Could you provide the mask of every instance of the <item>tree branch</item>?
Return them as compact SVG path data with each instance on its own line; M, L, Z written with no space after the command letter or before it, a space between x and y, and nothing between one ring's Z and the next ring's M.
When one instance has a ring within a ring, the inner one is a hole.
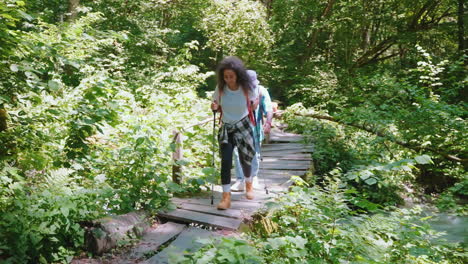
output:
M411 144L407 142L402 141L395 138L392 135L386 134L384 130L372 129L373 128L362 125L354 123L349 123L331 116L318 114L314 113L304 114L295 113L296 116L310 117L318 119L326 120L334 122L343 125L351 126L368 132L377 136L382 137L396 144L404 147L410 149L417 151L427 151L432 152L438 154L447 159L453 161L457 162L461 162L465 164L468 162L468 159L463 159L451 154L445 153L439 150L431 148Z

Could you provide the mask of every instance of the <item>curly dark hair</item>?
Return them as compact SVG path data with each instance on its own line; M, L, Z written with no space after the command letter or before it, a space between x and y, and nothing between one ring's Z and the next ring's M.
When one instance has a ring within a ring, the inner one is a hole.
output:
M223 59L218 65L217 70L217 74L218 88L221 94L223 91L223 89L226 84L224 80L224 72L226 69L233 70L236 74L237 80L237 84L241 86L244 92L248 94L248 92L253 90L253 86L245 68L244 64L241 59L235 56L230 56Z

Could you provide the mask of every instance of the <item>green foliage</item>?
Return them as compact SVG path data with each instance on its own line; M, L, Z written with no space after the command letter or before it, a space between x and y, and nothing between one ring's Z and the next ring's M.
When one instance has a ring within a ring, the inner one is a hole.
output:
M211 154L209 128L197 126L190 129L186 135L192 147L186 150L186 175L198 170L180 186L171 182L172 132L210 116L207 100L198 97L195 90L212 73L201 73L197 66L190 64L191 53L198 48L195 41L188 43L163 64L160 56L153 57L148 72L137 73L141 66L132 63L134 54L121 43L135 44L139 37L130 37L124 32L97 30L106 19L99 13L86 12L73 23L53 24L36 21L28 32L17 32L28 37L15 50L16 57L11 57L8 71L12 73L13 78L2 78L3 87L13 87L8 98L2 99L9 114L9 128L0 134L1 146L12 146L7 155L2 155L2 188L0 192L1 210L1 258L13 262L69 262L72 256L82 249L84 232L80 224L101 216L104 212L123 213L139 209L156 210L165 206L172 193L188 190L198 191L205 181L193 179L202 174L200 167ZM163 39L157 38L156 42L164 43Z
M258 72L262 83L270 86L274 96L286 103L299 102L318 113L333 115L343 126L333 122L294 117L289 113L305 111L300 105L292 106L286 115L289 127L308 135L315 145L314 160L318 184L328 175L341 179L349 189L342 192L329 189L322 194L305 192L304 196L320 201L316 207L298 198L296 207L284 200L288 215L304 208L304 214L298 213L298 221L280 213L261 217L258 221L267 226L253 242L227 239L209 246L208 261L223 263L237 261L257 263L342 260L341 252L356 252L354 262L375 261L431 263L444 259L436 247L427 251L428 244L418 239L428 230L408 224L415 219L408 217L403 224L409 227L390 239L381 234L395 232L396 221L392 215L388 228L360 227L372 220L363 217L360 223L348 224L348 206L374 212L383 205L400 203L404 184L420 183L429 192L443 192L438 203L441 208L454 208L453 199L466 198L465 163L446 158L466 159L465 56L455 53L456 1L443 0L432 6L426 1L321 1L311 0L289 1L163 0L141 1L105 0L81 1L76 21L67 21L68 3L62 1L6 1L0 4L0 259L12 262L67 262L82 247L83 233L80 223L110 212L121 213L137 209L157 210L165 206L172 193L199 191L219 178L211 156L211 122L186 128L211 117L204 91L212 90L206 83L219 59L225 55L237 55ZM183 131L182 184L171 182L173 130ZM385 248L349 249L351 242L373 245L384 240ZM360 232L355 236L335 223ZM289 234L286 227L296 227Z
M353 184L366 200L382 204L390 204L403 202L398 196L404 191L404 185L415 181L422 185L429 192L438 192L463 179L464 164L462 160L466 158L465 137L466 123L463 118L466 114L466 109L463 104L452 104L443 100L452 98L444 94L445 89L440 88L445 81L443 77L445 72L443 65L452 65L446 60L434 64L434 59L419 46L418 49L423 58L417 66L402 77L392 76L387 73L361 77L354 81L353 96L339 106L333 105L333 101L326 97L322 102L319 98L312 108L306 109L299 103L287 109L286 119L291 129L310 135L317 148L312 155L317 175L325 175L338 167L342 172L343 181L357 181ZM451 78L447 80L452 93L460 93L459 88L466 80ZM331 121L324 119L314 120L308 117L295 116L296 113L313 114L317 116L325 116L329 113L334 113Z
M293 85L287 92L288 99L294 102L301 102L306 107L313 107L319 110L324 109L328 109L332 111L344 103L344 99L339 96L338 90L339 86L338 79L331 65L324 65L320 64L319 66L315 66L311 73L301 77L301 83Z
M436 205L439 209L444 210L454 210L457 214L462 215L467 215L467 206L463 203L462 199L468 196L468 179L464 178L461 182L456 183L451 187L447 189L447 190L440 194L436 201Z
M221 243L211 242L206 247L195 253L184 257L185 263L206 263L196 261L198 256L214 263L229 263L224 260L230 258L231 263L387 263L463 263L464 257L461 245L448 244L437 238L441 235L432 231L426 221L431 217L422 217L420 207L411 210L403 209L397 209L390 213L382 212L371 215L355 215L347 205L345 190L339 187L340 182L328 182L324 188L314 187L310 188L294 187L292 192L269 204L269 211L253 223L253 229L249 236L243 237L244 241L237 238L224 238ZM255 245L245 248L254 260L243 262L242 256L236 255L233 251L239 252L239 245ZM268 228L265 218L279 227L266 233L264 228Z
M182 263L187 264L191 263L196 264L221 263L239 263L237 264L246 263L265 263L260 256L257 248L253 245L242 239L230 238L221 238L218 240L211 240L207 239L198 241L204 244L204 250L196 252L195 254L188 254L187 256L175 255L170 256L170 261L173 263Z
M210 6L204 10L204 16L197 27L204 32L205 37L207 38L206 47L210 48L217 56L234 55L239 56L247 61L254 62L266 54L273 41L272 34L267 25L265 9L263 5L257 1L243 0L234 2L223 0L216 1L212 1Z
M0 173L1 183L0 188L2 217L0 221L0 254L8 263L27 262L36 262L47 263L65 260L70 261L76 251L72 249L82 247L84 236L84 230L80 227L80 222L95 219L102 211L102 206L99 202L99 193L84 186L92 184L77 175L75 170L63 168L51 171L46 174L36 171L31 171L25 176L15 168L6 164ZM37 182L32 187L28 178L32 178Z

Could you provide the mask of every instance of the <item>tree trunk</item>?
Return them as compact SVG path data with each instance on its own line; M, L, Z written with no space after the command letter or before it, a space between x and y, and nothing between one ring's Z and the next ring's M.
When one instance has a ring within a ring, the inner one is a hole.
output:
M150 226L146 214L142 212L133 212L126 214L117 216L107 217L93 221L86 229L85 236L85 246L88 251L99 255L117 246L118 242L137 237L142 236Z
M8 117L8 113L7 113L6 109L2 108L0 108L0 132L6 131L8 127L7 122Z
M80 0L69 0L68 3L68 16L67 20L68 22L72 22L76 19L78 12L78 10L77 10L80 3Z
M301 63L303 63L309 59L312 56L314 47L316 46L317 38L318 40L318 35L322 32L323 28L324 27L320 27L313 30L311 37L309 41L305 50L305 54L303 55L301 59ZM317 18L317 21L321 21L324 19L328 18L331 14L333 6L335 2L335 0L328 0L327 4L323 10L321 15Z
M370 44L371 36L372 20L365 20L367 21L363 21L363 25L361 28L361 48L365 54L366 50L367 51ZM363 1L363 11L367 13L372 11L368 1ZM367 17L367 16L368 15L364 16Z
M464 22L464 0L458 0L458 17L457 21L458 27L458 48L461 53L464 53L466 48L465 46L465 42L464 35L465 37Z
M272 8L273 0L261 0L261 2L262 2L266 9L267 14L267 18L270 18L272 13Z

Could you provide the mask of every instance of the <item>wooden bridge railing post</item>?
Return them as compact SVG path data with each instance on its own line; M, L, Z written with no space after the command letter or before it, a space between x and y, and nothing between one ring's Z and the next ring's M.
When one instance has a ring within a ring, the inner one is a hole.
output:
M173 182L180 184L182 176L182 167L179 163L180 159L181 161L183 157L183 147L182 145L183 141L181 132L175 130L173 131L174 139L173 137L173 142L175 145L175 150L172 156L173 156L172 177Z
M190 128L197 126L203 125L211 121L213 119L209 118L195 124L190 125L186 127L176 130L173 131L173 138L172 143L175 144L175 149L172 155L173 162L172 169L172 179L174 183L180 184L182 180L182 166L179 161L183 160L183 132Z

